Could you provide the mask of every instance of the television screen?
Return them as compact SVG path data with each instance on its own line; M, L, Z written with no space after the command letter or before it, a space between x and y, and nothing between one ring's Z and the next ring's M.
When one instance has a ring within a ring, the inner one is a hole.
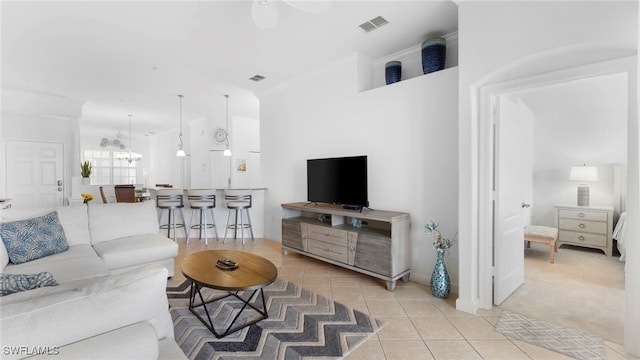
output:
M323 159L311 159L307 160L307 169L308 201L313 202L320 202L338 204L356 208L368 207L367 162L367 156L356 156L352 157L327 158Z

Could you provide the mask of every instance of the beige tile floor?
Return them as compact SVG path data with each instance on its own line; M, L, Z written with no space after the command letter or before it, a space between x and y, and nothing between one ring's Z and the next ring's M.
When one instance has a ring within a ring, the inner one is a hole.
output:
M399 282L395 292L386 291L383 281L291 252L287 256L282 255L280 243L270 240L258 239L243 246L240 240L228 240L226 244L209 239L209 245L205 246L204 241L195 238L187 245L183 239L178 239L180 251L176 261L175 276L168 281L171 286L185 280L180 271L181 260L190 253L210 249L234 249L256 253L272 261L279 268L279 276L348 306L360 310L386 322L386 326L344 358L350 360L362 360L465 359L571 359L558 353L520 341L510 340L493 330L502 310L496 308L473 315L455 310L455 293L445 300L432 297L429 287L411 281L407 283ZM608 359L626 359L621 345L606 342Z

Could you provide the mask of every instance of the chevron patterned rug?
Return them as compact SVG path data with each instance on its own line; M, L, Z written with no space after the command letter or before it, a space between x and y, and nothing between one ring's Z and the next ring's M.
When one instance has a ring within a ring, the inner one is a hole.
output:
M519 314L507 311L503 311L494 330L510 338L517 339L561 353L576 359L588 359L592 360L601 359L606 359L606 352L603 340L598 337L586 334L579 331L565 328L541 321L531 319Z
M190 287L187 281L175 287L168 287L167 291L175 332L175 339L189 359L302 359L309 358L338 359L346 355L384 326L383 322L377 320L364 313L347 307L285 280L279 278L264 290L269 317L221 339L217 339L188 308ZM232 297L206 305L214 320L214 328L219 332L227 327L243 304L237 299ZM258 313L247 307L235 324L258 317ZM227 293L210 289L202 289L203 297L207 300ZM257 296L253 302L258 308L262 308L262 300ZM239 296L249 296L253 291L247 291Z

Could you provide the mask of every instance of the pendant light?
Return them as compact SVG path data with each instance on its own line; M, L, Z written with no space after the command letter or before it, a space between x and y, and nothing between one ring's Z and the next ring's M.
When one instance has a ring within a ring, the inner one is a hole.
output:
M229 157L233 155L232 154L230 150L229 135L229 95L225 93L226 103L226 139L225 137L226 143L226 147L223 153L223 156Z
M184 144L183 145L182 134L182 101L183 95L178 95L180 104L180 129L179 138L180 142L179 144L179 148L176 154L176 156L180 157L184 157L187 155L186 154L183 148Z
M137 161L141 160L142 156L142 154L134 153L132 151L132 147L131 126L131 119L132 115L130 114L128 115L129 119L129 153L117 153L115 157L118 159L127 161L131 164L133 161Z

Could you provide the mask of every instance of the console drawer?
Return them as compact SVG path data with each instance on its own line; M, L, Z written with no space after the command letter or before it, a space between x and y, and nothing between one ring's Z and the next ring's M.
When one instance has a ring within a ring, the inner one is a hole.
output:
M348 232L346 231L333 228L314 225L309 225L307 231L307 235L308 239L312 240L316 240L346 247L347 246Z
M348 249L346 245L346 241L341 245L337 245L333 243L313 239L309 239L307 252L326 258L343 263L348 263Z

